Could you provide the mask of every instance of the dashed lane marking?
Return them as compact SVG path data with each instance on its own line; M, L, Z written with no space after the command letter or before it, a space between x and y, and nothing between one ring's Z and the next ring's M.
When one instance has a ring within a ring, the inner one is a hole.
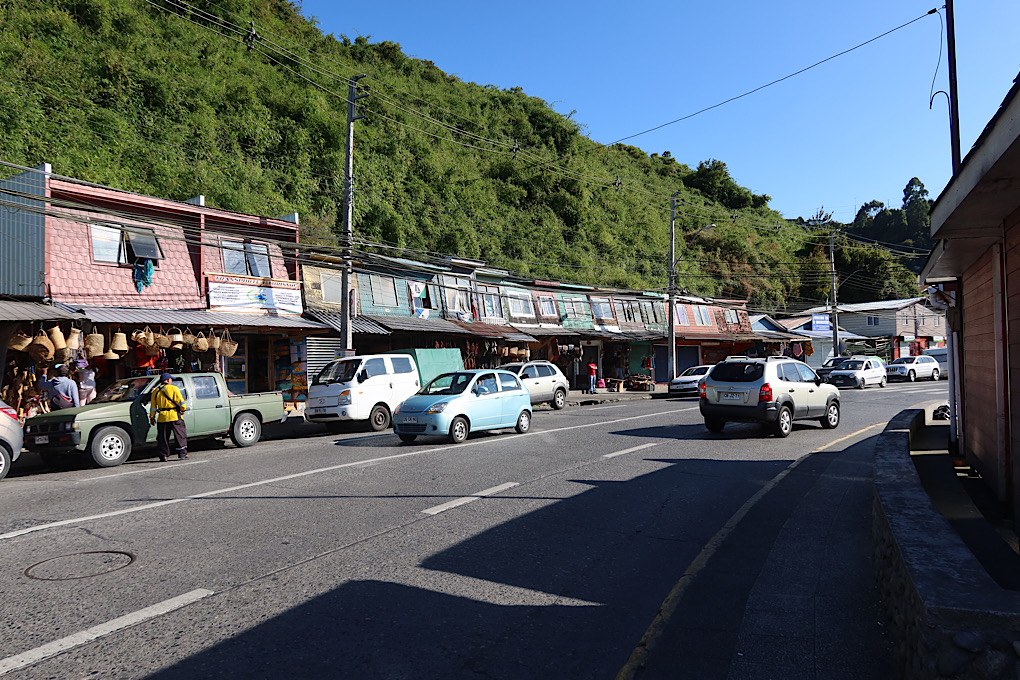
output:
M657 445L662 442L653 442L633 447L612 453L603 455L603 458L611 458L627 454L652 447Z
M517 482L510 482L484 490L472 495L463 497L423 510L424 514L435 515L445 511L501 492L519 485Z

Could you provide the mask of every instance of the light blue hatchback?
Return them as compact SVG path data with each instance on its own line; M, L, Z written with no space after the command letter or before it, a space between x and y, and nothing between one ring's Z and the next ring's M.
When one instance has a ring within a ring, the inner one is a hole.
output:
M508 371L492 369L478 369L441 374L404 402L393 412L393 428L403 442L412 442L419 436L447 436L452 443L460 443L466 440L470 431L499 429L514 427L518 433L526 433L530 428L532 415L530 394L515 374Z

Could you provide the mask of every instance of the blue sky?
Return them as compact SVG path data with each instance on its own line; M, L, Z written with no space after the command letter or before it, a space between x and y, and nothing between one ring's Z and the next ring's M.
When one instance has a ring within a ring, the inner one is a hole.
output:
M430 3L389 0L342 4L329 0L304 0L303 14L317 19L323 32L398 42L406 55L428 60L465 81L507 88L518 86L580 123L590 138L606 144L690 114L793 73L904 24L938 7L941 15L930 15L863 47L761 91L692 118L626 141L650 153L667 151L691 168L710 157L724 161L739 184L772 197L771 206L788 218L810 217L822 206L840 221L850 222L859 206L874 199L899 208L905 184L916 175L935 199L952 176L947 99L940 94L929 109L933 77L935 91L949 89L943 6L931 0L860 0L854 3L794 1L769 3L734 0L727 2L538 2L492 3L444 1ZM965 156L1020 72L1020 0L958 0L955 6L962 151Z

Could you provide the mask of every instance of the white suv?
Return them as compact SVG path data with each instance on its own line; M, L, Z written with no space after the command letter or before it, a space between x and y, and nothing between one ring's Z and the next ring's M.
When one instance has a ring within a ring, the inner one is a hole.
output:
M783 357L752 358L741 356L732 356L716 365L701 383L699 405L707 429L711 432L720 432L727 422L756 422L769 425L776 436L785 438L791 433L794 420L817 420L827 429L836 429L840 420L840 394L837 388L822 381L809 366L799 361Z
M917 379L926 378L933 380L938 380L940 375L940 367L938 362L934 357L926 355L900 357L892 362L887 369L889 379L897 378L913 382Z
M528 362L504 364L500 369L509 371L518 375L531 395L532 405L546 402L550 403L554 409L558 410L564 408L568 392L568 382L566 378L556 365L548 361L538 360Z
M883 388L887 386L887 370L882 360L877 357L867 356L855 356L846 360L830 373L827 379L828 382L839 387L851 387L862 389L870 384L876 384Z

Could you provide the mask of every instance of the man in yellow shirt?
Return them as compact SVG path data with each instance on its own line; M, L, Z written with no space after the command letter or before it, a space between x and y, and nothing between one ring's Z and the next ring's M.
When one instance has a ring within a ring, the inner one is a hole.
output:
M180 391L172 382L172 376L165 372L160 375L158 386L153 390L150 401L150 424L155 424L157 428L157 447L160 461L166 462L171 452L169 435L173 434L177 444L178 459L185 459L189 458L187 451L187 437L185 424L179 416L188 408Z

